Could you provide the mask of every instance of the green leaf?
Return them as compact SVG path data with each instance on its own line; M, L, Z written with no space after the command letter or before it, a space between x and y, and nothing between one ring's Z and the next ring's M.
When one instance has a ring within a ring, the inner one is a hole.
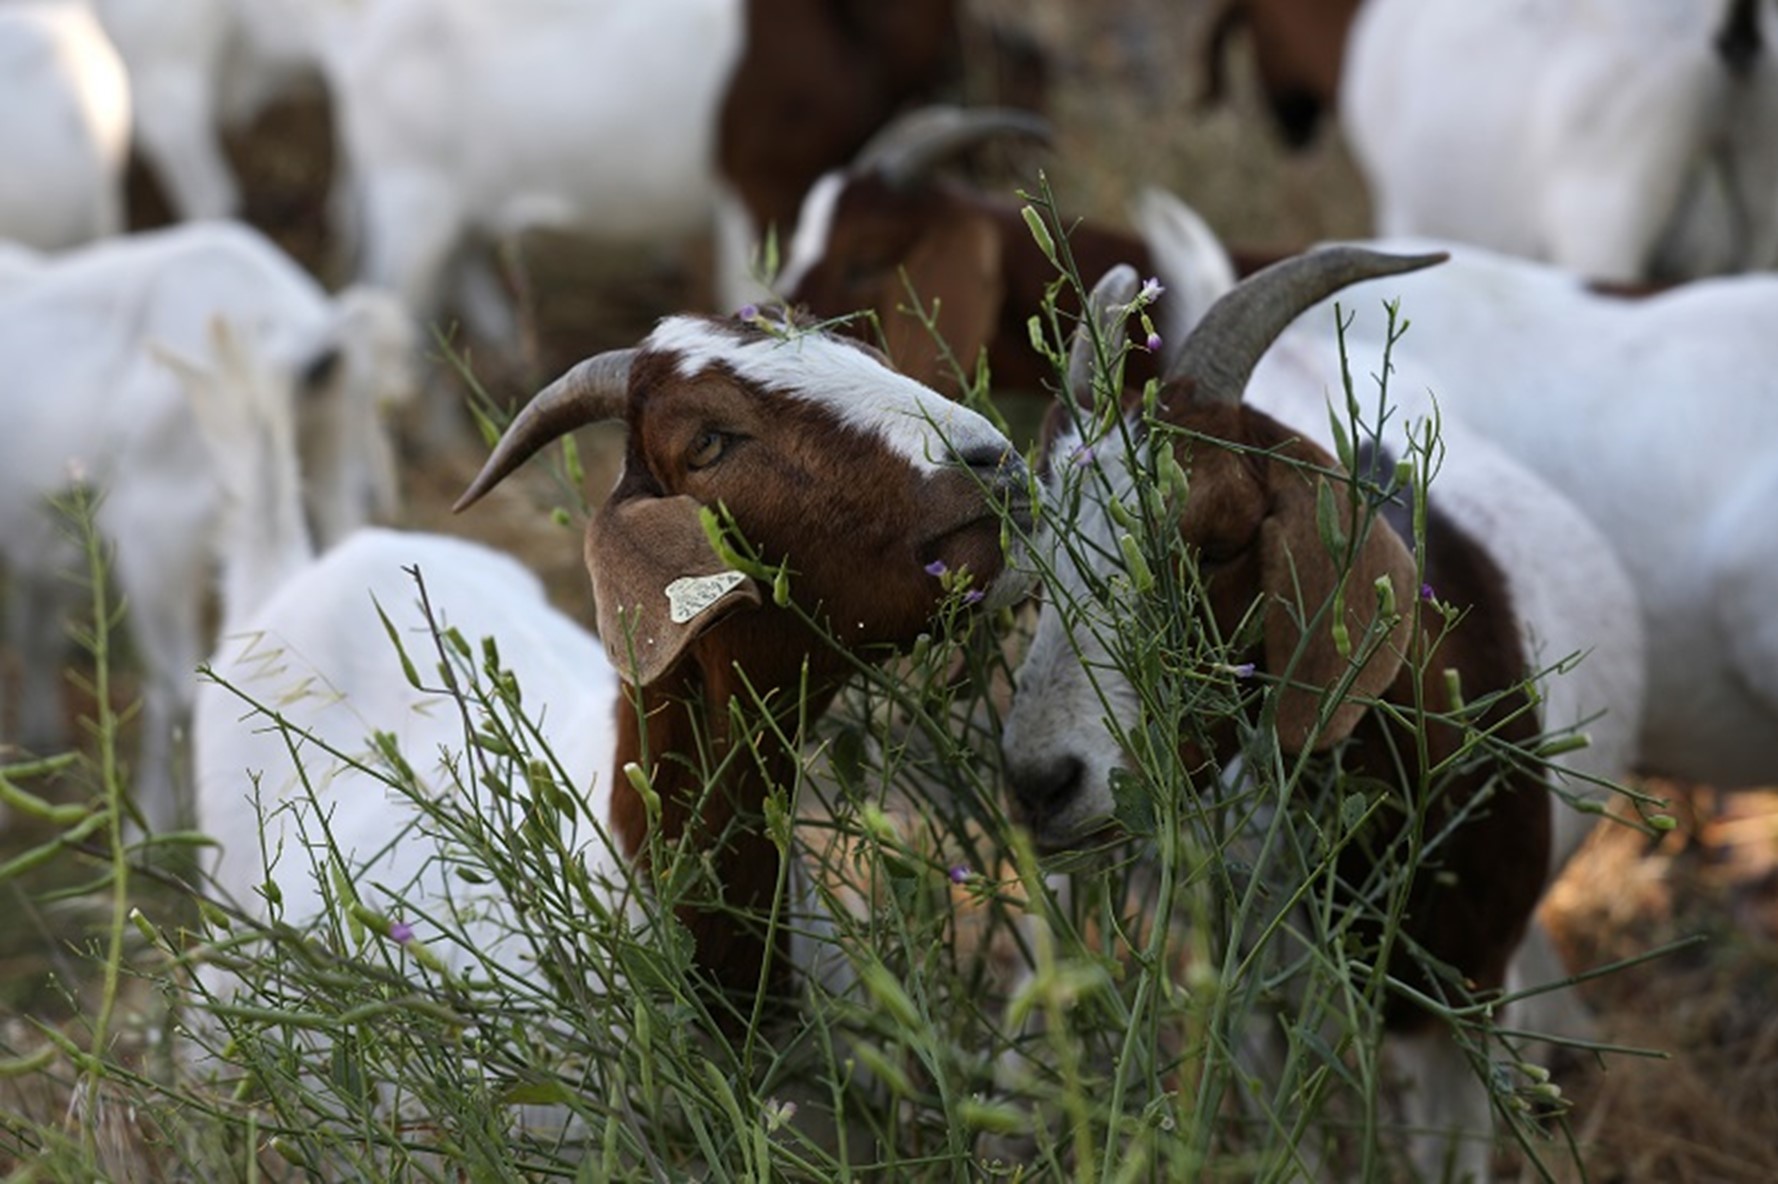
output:
M1153 796L1140 779L1123 769L1112 769L1108 779L1114 803L1113 816L1124 830L1133 836L1150 836L1155 835L1158 825Z
M1022 208L1021 213L1034 240L1052 267L1059 267L1053 239L1041 216L1034 207L1028 205Z

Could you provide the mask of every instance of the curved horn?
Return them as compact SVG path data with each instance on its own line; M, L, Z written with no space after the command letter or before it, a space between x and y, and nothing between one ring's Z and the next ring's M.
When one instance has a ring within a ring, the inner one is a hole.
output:
M1196 398L1210 402L1239 403L1252 372L1265 351L1294 319L1317 303L1354 283L1410 272L1443 262L1450 256L1444 252L1412 256L1389 255L1357 247L1343 246L1320 249L1276 263L1251 276L1213 304L1183 344L1167 372L1167 381L1190 377L1196 384Z
M580 362L539 392L514 418L475 478L453 506L453 513L467 509L541 448L570 431L590 423L623 416L627 404L629 371L638 351L632 348L605 352Z
M1136 270L1130 264L1118 264L1104 274L1088 295L1087 312L1076 329L1069 354L1064 393L1077 406L1090 409L1093 404L1092 390L1096 359L1092 334L1088 329L1089 323L1097 328L1099 338L1111 344L1122 335L1129 307L1139 291L1139 280Z
M1052 130L1046 119L1032 113L1012 108L991 107L966 109L953 106L930 106L913 111L891 122L868 141L855 158L853 172L877 172L892 188L901 189L923 183L934 168L962 151L1000 135L1028 137L1048 145L1052 139Z

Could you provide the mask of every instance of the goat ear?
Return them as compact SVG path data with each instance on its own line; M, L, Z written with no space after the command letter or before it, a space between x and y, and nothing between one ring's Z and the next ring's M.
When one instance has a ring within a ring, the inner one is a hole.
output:
M935 292L969 293L970 299L953 297L938 304L935 321L938 338L953 351L966 376L972 373L980 353L993 336L1004 293L1001 239L982 218L955 218L928 234L903 261L902 267L886 277L876 308L897 308L909 304L909 293L901 274L916 278L915 296L930 309ZM884 327L887 353L902 373L931 379L941 389L949 389L953 382L937 341L918 316L905 313L890 317Z
M1287 751L1328 748L1351 733L1366 709L1352 698L1378 696L1394 681L1403 663L1412 631L1414 560L1398 534L1380 519L1373 519L1353 561L1342 575L1338 558L1330 554L1318 527L1317 490L1327 479L1280 461L1270 463L1272 506L1260 529L1261 581L1268 598L1263 644L1267 668L1281 675L1301 647L1289 684L1278 691L1276 726L1280 742ZM1347 699L1336 706L1318 733L1315 729L1324 690L1342 680L1354 659L1342 654L1333 637L1331 610L1305 642L1299 623L1332 599L1344 580L1344 621L1353 656L1358 654L1378 614L1377 579L1389 577L1402 618L1354 676ZM1351 539L1356 528L1344 487L1329 489L1342 534Z
M712 549L699 521L699 503L689 497L626 497L606 504L588 528L585 556L594 591L598 630L613 665L637 685L647 686L673 667L696 637L735 609L761 602L752 579L728 567Z

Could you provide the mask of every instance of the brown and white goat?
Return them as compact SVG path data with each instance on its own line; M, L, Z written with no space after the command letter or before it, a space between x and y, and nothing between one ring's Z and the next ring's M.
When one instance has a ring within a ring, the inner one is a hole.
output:
M1591 721L1600 754L1568 754L1575 772L1592 776L1629 757L1640 698L1640 637L1627 578L1606 543L1541 483L1487 452L1451 445L1423 512L1424 549L1412 552L1413 527L1384 513L1365 524L1337 460L1304 436L1328 420L1321 376L1292 375L1266 401L1294 411L1287 425L1243 399L1261 354L1301 311L1351 283L1423 267L1443 256L1401 258L1335 247L1257 274L1215 306L1181 349L1150 412L1131 397L1111 428L1093 436L1083 426L1104 418L1080 412L1049 448L1045 501L1057 516L1039 549L1050 596L1022 669L1002 740L1014 805L1045 846L1070 846L1101 832L1113 819L1112 771L1129 763L1121 738L1138 730L1145 706L1116 653L1136 609L1116 591L1129 579L1114 501L1137 505L1149 445L1170 451L1189 478L1174 555L1189 556L1204 587L1201 627L1242 646L1228 661L1272 688L1182 744L1179 769L1222 779L1230 811L1261 781L1253 771L1337 748L1343 773L1383 790L1388 804L1366 838L1341 850L1335 873L1345 887L1372 883L1410 848L1402 820L1415 817L1426 847L1415 852L1382 1014L1392 1061L1412 1082L1403 1092L1415 1168L1427 1178L1487 1178L1490 1092L1451 1029L1416 1004L1414 993L1457 1004L1502 990L1552 866L1552 772L1525 758L1463 759L1479 732L1512 746ZM1604 661L1561 673L1539 673L1597 646ZM1365 477L1387 485L1394 463L1365 458ZM1375 951L1381 930L1367 919L1354 927L1363 948ZM1450 622L1421 595L1424 587L1461 613ZM1349 889L1341 906L1360 916L1370 906ZM1455 722L1462 701L1486 708ZM1526 494L1554 503L1544 519ZM1150 792L1177 795L1184 787L1164 783Z
M730 908L765 907L779 878L776 848L753 822L771 785L789 783L796 752L760 729L752 758L737 760L698 818L689 813L703 789L692 754L705 744L718 766L731 744L731 702L764 702L787 734L826 708L857 659L884 659L929 629L942 592L931 566L972 572L988 609L1020 598L1027 581L1011 571L1001 549L1002 515L1029 522L1024 465L1005 439L979 416L897 373L873 350L790 323L680 318L665 321L640 348L585 361L525 408L460 503L468 506L542 445L586 422L622 417L630 429L624 468L609 498L589 526L586 547L602 640L625 685L611 762L610 826L623 857L636 862L648 851L644 800L622 771L632 762L646 762L661 804L661 837L709 844L740 822L715 859L729 909L688 918L700 963L721 985L749 989L757 984L766 950L759 932L735 925ZM788 602L783 605L715 554L700 522L701 508L721 505L765 565L788 564Z
M805 194L820 175L851 157L906 104L932 97L962 66L964 6L953 0L909 0L891 5L862 0L749 0L745 6L743 51L727 83L717 123L717 163L724 181L742 200L760 233L773 226L788 235ZM1007 62L1022 63L1029 99L1042 97L1042 62L1009 40L1004 31L989 29L988 40Z
M993 380L999 388L1036 390L1055 377L1048 363L1031 345L1028 325L1057 277L1056 267L1037 245L1017 203L938 174L941 164L995 136L1048 139L1048 126L1034 115L1012 110L933 107L912 113L886 128L846 169L828 173L815 183L803 205L777 287L786 300L829 318L873 309L897 367L940 390L955 390L956 378L928 329L909 311L910 291L933 312L937 332L967 373L985 349ZM1187 236L1176 222L1197 217L1169 196L1150 191L1136 208L1142 235L1085 220L1070 226L1066 244L1081 275L1098 275L1124 262L1180 291L1163 309L1173 319L1159 326L1164 339L1184 330L1195 302L1186 295L1196 285L1220 293L1232 276L1196 276L1175 266L1165 247ZM1136 382L1157 372L1145 354L1131 368ZM1079 304L1065 288L1057 297L1063 316L1075 315ZM859 322L852 331L870 334L872 327Z

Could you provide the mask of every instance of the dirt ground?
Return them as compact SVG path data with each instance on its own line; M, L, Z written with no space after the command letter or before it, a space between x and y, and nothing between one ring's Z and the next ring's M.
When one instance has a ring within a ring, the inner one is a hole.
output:
M1638 957L1667 943L1697 939L1675 952L1589 981L1582 992L1598 1016L1600 1041L1651 1053L1569 1066L1557 1079L1573 1103L1572 1130L1593 1181L1749 1182L1778 1180L1778 914L1778 792L1717 793L1697 786L1649 785L1649 791L1671 797L1680 826L1658 839L1619 825L1602 828L1549 898L1545 916L1576 971ZM1051 116L1057 131L1054 151L1026 159L1026 184L1043 168L1067 211L1121 221L1123 202L1144 184L1164 185L1195 205L1230 244L1273 249L1366 231L1367 211L1357 178L1334 134L1300 157L1282 152L1261 120L1244 60L1233 62L1237 104L1214 112L1195 106L1201 4L1150 0L995 0L1053 54ZM471 348L470 364L497 400L515 400L588 351L634 343L660 314L702 304L707 283L701 245L622 249L534 235L518 246L513 273L531 331L514 349ZM544 577L561 606L586 621L588 604L577 533L552 523L546 509L569 499L539 464L461 519L446 509L480 461L480 451L467 444L405 471L409 526L466 534L515 551ZM250 190L248 216L331 283L343 278L345 263L330 257L324 200L330 169L325 107L310 100L282 105L233 145ZM0 933L0 980L42 982L49 973L76 974L57 917L16 896L0 905L14 915L14 938ZM582 435L595 498L610 474L620 441L604 428ZM140 225L160 219L152 184L139 176L134 197ZM52 1004L41 990L0 993L0 1009ZM436 381L455 382L441 361Z

